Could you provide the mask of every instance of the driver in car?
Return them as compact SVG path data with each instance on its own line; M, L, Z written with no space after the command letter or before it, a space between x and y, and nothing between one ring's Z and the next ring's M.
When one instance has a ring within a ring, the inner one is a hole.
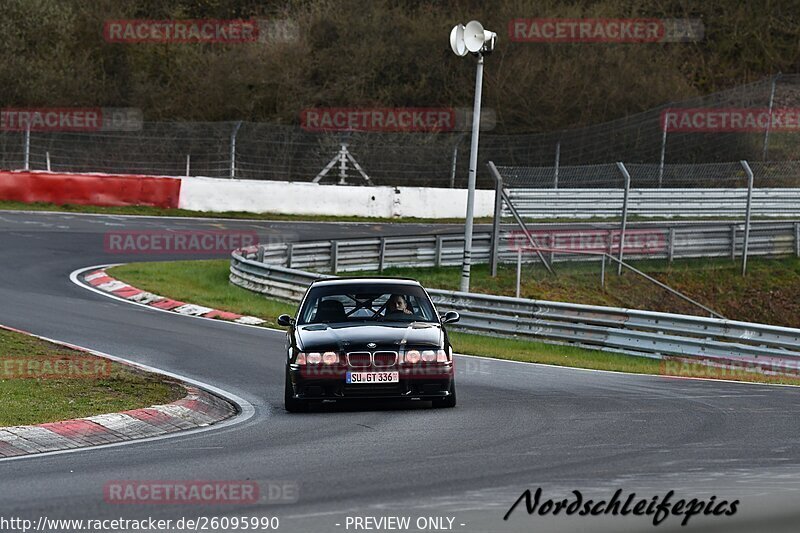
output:
M397 294L393 294L387 302L385 314L386 318L403 318L407 315L411 315L413 314L404 295Z

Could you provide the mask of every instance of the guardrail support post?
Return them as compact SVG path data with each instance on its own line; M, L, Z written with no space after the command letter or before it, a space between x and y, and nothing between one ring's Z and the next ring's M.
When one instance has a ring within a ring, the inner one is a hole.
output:
M385 265L386 238L381 236L380 240L379 251L379 258L378 265L379 273L383 273Z
M668 253L668 262L673 263L674 255L675 237L676 231L674 227L670 227L669 230Z
M796 222L795 222L794 226L795 246L795 253L796 257L800 258L800 223Z
M548 239L548 245L550 249L549 254L549 261L551 265L554 263L555 251L555 235L551 232Z
M621 162L617 162L617 166L623 175L624 179L624 193L622 211L622 216L619 249L619 261L617 273L618 277L622 272L622 265L625 241L625 236L628 212L628 206L630 186L630 175L625 165Z
M338 241L331 241L331 248L330 252L331 256L331 271L333 275L337 274L338 270Z
M748 248L750 231L752 207L752 199L754 183L754 176L751 168L746 160L742 160L741 163L748 177L748 191L746 207L745 224L743 249L742 276L746 275L748 252Z
M731 235L730 239L731 241L731 260L735 262L736 254L736 247L737 229L736 224L731 224Z
M515 293L517 298L521 297L520 296L521 275L522 255L522 248L518 248L517 258L516 273L516 289Z
M436 238L435 249L435 267L440 267L442 259L442 235L436 235L435 240Z
M261 263L264 263L265 247L262 245L258 245L257 250L256 260Z
M496 278L497 272L497 268L499 248L500 224L502 216L503 188L503 182L502 178L494 165L490 161L490 170L494 169L491 174L495 180L496 185L495 190L495 199L493 221L492 231L490 260L491 276Z
M289 242L291 243L287 243L286 254L286 267L288 268L292 268L293 266L293 243Z
M600 275L601 279L601 287L605 288L605 277L606 259L606 255L604 252L601 257L601 271Z

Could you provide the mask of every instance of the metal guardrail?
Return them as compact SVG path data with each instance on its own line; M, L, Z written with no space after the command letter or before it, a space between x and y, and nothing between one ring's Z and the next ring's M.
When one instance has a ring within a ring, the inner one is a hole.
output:
M247 250L247 258L284 267L333 273L359 271L382 271L392 267L420 267L461 266L463 251L463 233L404 237L364 238L292 243L276 243ZM668 259L715 257L739 257L744 246L744 223L723 222L672 223L645 223L627 230L624 253L625 259ZM567 261L600 261L601 257L586 252L604 252L618 256L621 229L608 226L577 228L554 224L543 229L537 228L529 230L549 263ZM800 256L800 222L754 222L751 226L748 254L752 256ZM498 257L500 262L516 263L518 248L523 250L523 262L539 262L538 256L521 230L504 229L499 234ZM478 232L473 235L472 257L475 263L489 263L492 249L490 232Z
M744 246L745 226L743 222L711 222L684 224L650 224L627 230L624 251L624 259L678 259L728 257L734 259L741 256ZM620 228L601 228L563 229L555 227L547 230L531 229L530 232L549 262L599 260L599 257L586 256L584 252L596 252L619 253ZM747 255L773 257L794 255L800 258L800 222L789 221L785 222L751 222ZM523 262L534 262L538 260L522 229L508 230L499 231L498 258L500 262L516 262L518 249L523 248Z
M730 189L683 189L630 189L628 207L630 216L659 217L741 217L745 211L748 193L746 188ZM561 217L567 218L618 217L623 203L624 189L547 189L507 188L507 194L521 217L535 219ZM755 188L753 192L752 204L753 216L762 217L800 217L800 188ZM505 217L511 217L511 212L505 205L501 214Z
M653 358L674 357L707 360L719 363L735 362L761 366L771 371L796 371L800 363L800 329L694 316L480 294L440 290L428 290L439 312L454 310L460 312L462 319L454 328L469 332L567 343ZM328 276L259 261L261 257L277 264L285 250L252 248L234 251L231 258L230 279L232 283L253 291L298 302L307 287L313 280ZM310 249L327 243L306 243Z

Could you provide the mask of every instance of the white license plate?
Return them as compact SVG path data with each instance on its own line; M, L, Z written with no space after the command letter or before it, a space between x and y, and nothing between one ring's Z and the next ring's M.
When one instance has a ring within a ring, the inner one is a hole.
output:
M399 383L399 372L394 372L347 372L346 377L346 383L350 384L375 383Z

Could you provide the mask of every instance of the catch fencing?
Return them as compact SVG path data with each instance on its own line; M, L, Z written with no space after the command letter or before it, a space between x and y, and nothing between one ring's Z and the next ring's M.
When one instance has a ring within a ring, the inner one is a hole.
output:
M0 131L0 169L52 170L58 172L97 172L293 181L313 181L326 166L334 164L322 182L331 183L452 187L467 185L469 138L465 131L419 132L314 132L292 125L240 121L218 122L144 122L138 131ZM670 109L800 109L800 74L773 77L717 93L673 103L602 124L546 133L501 134L485 130L481 135L478 172L478 187L490 189L494 183L485 166L488 161L503 161L512 166L540 169L531 174L528 187L551 188L554 174L559 187L600 188L614 187L602 180L602 165L610 161L627 161L636 187L640 187L633 163L648 166L653 185L668 188L696 186L688 166L747 159L752 162L800 161L800 144L796 129L719 132L664 131L662 113ZM770 187L798 187L796 176L788 183ZM363 175L349 158L341 156L345 149L363 171ZM720 187L717 182L704 187Z

